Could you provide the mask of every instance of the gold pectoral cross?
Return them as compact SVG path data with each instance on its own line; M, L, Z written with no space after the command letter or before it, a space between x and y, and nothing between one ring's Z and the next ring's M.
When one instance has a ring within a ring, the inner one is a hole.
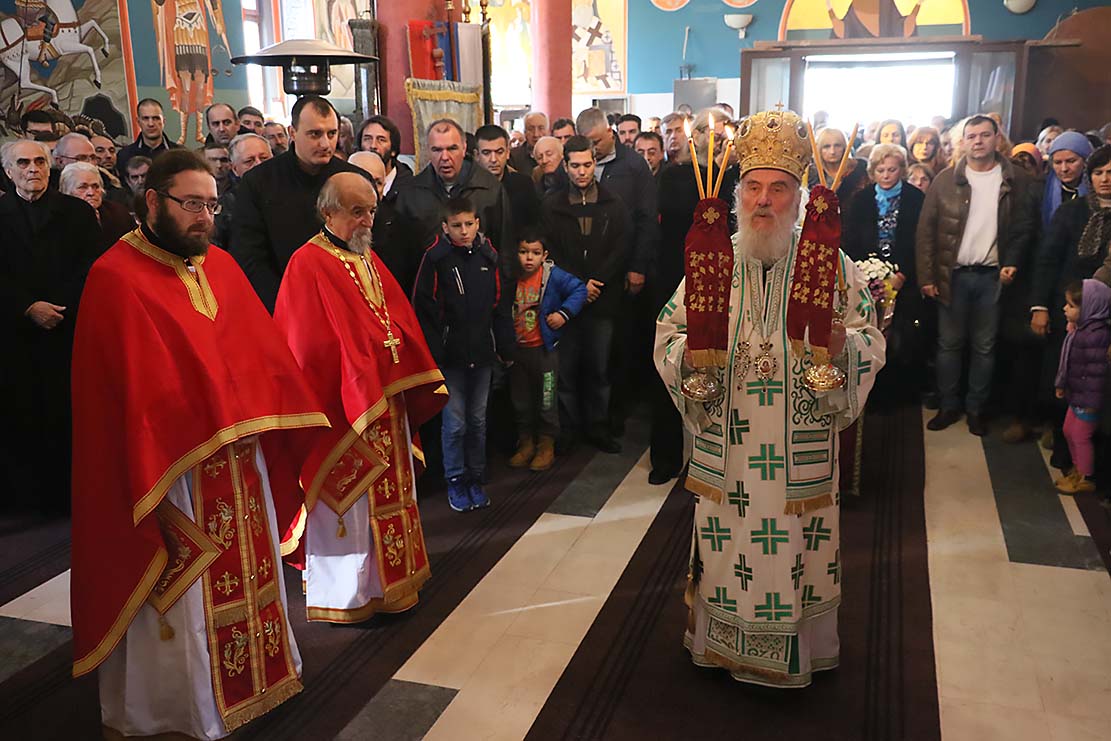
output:
M387 339L383 343L384 347L389 350L392 356L392 362L396 364L400 363L399 358L398 347L401 343L401 340L395 337L392 332L392 328L387 331Z

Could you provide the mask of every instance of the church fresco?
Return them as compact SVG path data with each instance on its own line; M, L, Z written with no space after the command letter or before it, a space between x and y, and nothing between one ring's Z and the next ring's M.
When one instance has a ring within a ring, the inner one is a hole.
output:
M967 0L787 0L781 19L779 34L779 40L828 39L905 38L921 36L957 36L970 34L970 19Z
M531 98L532 44L530 35L531 15L531 4L526 0L491 0L488 10L491 33L491 50L492 58L491 87L494 101L500 106L527 106Z
M625 0L572 0L572 85L574 94L623 94L626 88L626 68L627 48Z
M14 133L21 114L28 110L54 106L72 117L82 113L103 120L110 136L130 137L130 105L125 61L121 41L121 7L115 0L0 0L0 116L8 133ZM122 12L126 19L126 5Z

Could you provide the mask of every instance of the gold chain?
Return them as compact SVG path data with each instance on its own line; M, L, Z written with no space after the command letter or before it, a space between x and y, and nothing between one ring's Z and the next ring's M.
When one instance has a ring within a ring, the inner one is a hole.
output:
M401 343L394 335L392 331L392 322L383 284L372 260L368 260L365 255L358 255L372 277L372 286L377 285L382 297L382 311L376 306L359 279L351 263L347 260L343 250L334 244L325 231L321 230L321 235L333 249L334 253L341 261L372 312L386 331L387 340L383 344L392 356L393 363L397 364L399 360L397 348Z

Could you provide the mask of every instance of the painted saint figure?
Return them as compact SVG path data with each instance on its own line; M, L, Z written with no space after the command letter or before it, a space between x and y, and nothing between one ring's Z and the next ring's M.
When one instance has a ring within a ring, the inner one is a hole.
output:
M196 120L195 140L199 143L204 141L202 119L203 111L213 100L212 60L208 26L210 21L221 38L226 52L230 52L220 0L152 0L155 33L163 84L169 94L171 107L179 113L181 122L178 144L185 144L190 117Z

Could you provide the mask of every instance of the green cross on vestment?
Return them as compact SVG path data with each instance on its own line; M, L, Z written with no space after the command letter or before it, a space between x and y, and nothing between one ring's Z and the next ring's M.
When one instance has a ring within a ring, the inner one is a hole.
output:
M827 575L832 575L834 578L834 583L835 585L839 584L841 568L840 562L839 549L835 551L835 559L827 564Z
M736 506L738 515L743 518L750 503L750 494L745 490L743 482L738 481L733 491L727 493L728 503Z
M759 470L761 473L761 479L765 481L776 481L776 469L785 469L785 457L775 455L775 444L760 444L760 455L749 456L748 463L750 469Z
M739 561L734 565L734 572L741 582L741 587L743 591L748 591L748 585L753 577L753 570L747 564L746 556L743 553L739 555Z
M781 543L785 544L789 542L789 531L777 529L777 523L775 518L761 518L761 529L751 531L751 543L761 545L764 555L778 555L778 545Z
M809 607L811 605L821 602L822 598L814 593L814 585L808 584L804 586L801 600L803 608Z
M758 402L759 406L772 406L775 402L775 394L780 393L784 393L784 382L780 381L758 381L751 381L746 384L746 395L758 395Z
M861 300L856 308L858 313L867 320L870 320L873 312L873 300L869 289L860 289L859 293Z
M750 432L750 424L748 419L742 419L738 411L734 408L731 413L729 428L730 443L736 445L743 444L743 434Z
M713 552L720 552L725 541L731 540L731 530L721 525L719 518L714 515L708 518L708 525L701 528L700 535L703 540L707 540Z
M781 596L779 592L765 592L765 603L756 606L754 611L755 617L764 619L770 621L778 621L782 618L788 618L792 616L793 608L791 604L783 604L781 600Z
M803 536L807 542L807 549L814 551L818 550L822 541L831 541L832 528L823 528L824 517L813 517L808 525L803 528Z
M715 586L715 596L707 599L707 601L725 610L733 613L737 613L737 601L728 597L726 587L722 586Z
M804 574L804 564L802 558L802 554L796 554L795 563L791 571L791 575L794 585L794 589L798 590L801 579Z
M672 299L668 301L659 314L658 321L664 321L672 316L677 309L677 305L673 297Z
M865 373L870 373L872 366L871 360L866 360L861 353L858 357L858 361L856 365L856 384L860 385L862 377Z

